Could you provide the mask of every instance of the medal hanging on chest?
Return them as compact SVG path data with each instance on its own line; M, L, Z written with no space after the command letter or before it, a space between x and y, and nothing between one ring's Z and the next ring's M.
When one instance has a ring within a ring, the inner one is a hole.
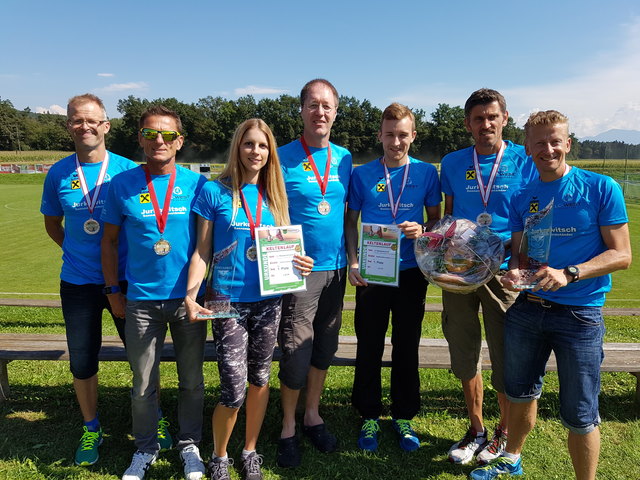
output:
M324 177L321 177L309 148L303 136L300 141L307 156L307 160L311 167L315 175L316 181L320 188L322 199L317 206L318 213L324 216L328 215L331 211L331 205L325 198L331 166L331 145L328 146L327 157L327 161L326 163Z
M167 223L173 189L175 184L176 172L175 166L170 175L162 210L160 210L156 194L151 176L146 165L143 168L151 201L153 208L157 227L161 238L154 243L153 249L157 256L165 256L171 252L171 245L169 241L163 238L163 234Z
M75 156L76 170L82 191L89 214L89 218L83 224L83 230L90 235L96 235L100 230L100 225L98 221L93 218L93 214L106 174L109 162L109 156L106 152L102 163L94 189L94 194L90 197L88 186L84 172L76 154Z
M396 224L396 220L397 214L399 207L401 198L408 180L410 165L408 158L403 173L403 177L397 201L394 197L390 173L383 158L382 162L384 169L386 188L388 196L390 208L393 219L393 224Z
M479 190L484 208L484 211L477 215L476 221L479 225L489 227L493 222L493 217L487 210L492 188L495 182L498 170L505 151L505 142L503 141L494 161L492 167L487 183L485 187L476 149L473 149L473 160L475 172Z
M262 204L263 200L262 189L258 186L258 194L256 210L256 218L254 223L253 217L245 196L241 189L240 192L241 202L249 224L252 243L246 251L246 258L250 261L254 262L257 261L257 251L255 237L255 228L261 224L262 210Z

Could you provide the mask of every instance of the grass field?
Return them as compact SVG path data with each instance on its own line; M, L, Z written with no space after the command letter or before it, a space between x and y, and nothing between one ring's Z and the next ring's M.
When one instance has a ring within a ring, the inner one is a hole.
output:
M58 277L61 264L61 251L47 236L44 230L43 220L39 210L44 174L19 175L15 174L0 175L0 227L3 232L3 243L4 251L3 260L0 264L0 297L20 297L53 298L57 296L59 282ZM635 261L629 270L613 273L613 288L607 298L607 307L640 307L640 261ZM640 238L640 204L629 204L628 209L633 250L636 258L640 258L640 244L637 239ZM431 286L428 293L428 302L440 302L439 288ZM353 288L348 288L346 300L353 300Z
M8 367L13 390L11 399L0 406L0 480L51 480L55 479L112 480L120 477L127 466L134 448L130 432L129 387L132 373L125 363L103 363L100 375L100 415L106 434L100 462L90 469L72 466L72 457L79 435L80 418L70 382L71 378L66 362L13 361ZM258 450L265 455L263 471L267 480L399 479L462 480L472 468L452 465L446 461L447 448L462 436L467 426L465 408L458 382L449 371L421 369L422 408L414 425L423 442L421 448L413 454L400 453L387 416L382 426L381 449L374 455L362 453L355 445L360 422L350 404L353 368L337 367L330 370L323 400L323 415L341 441L340 451L330 455L318 454L306 443L303 464L299 469L289 471L275 467L275 442L279 433L280 412L277 368L273 366L271 400ZM39 207L43 175L0 175L0 228L3 233L3 253L0 265L0 297L57 298L61 252L45 234ZM635 472L640 461L640 415L633 398L635 378L625 373L605 373L602 380L601 406L603 443L598 478L608 480L638 478ZM566 449L566 431L558 420L558 376L551 372L547 377L537 425L527 442L524 454L525 479L569 479L574 477ZM65 333L60 309L0 307L0 333ZM640 268L637 261L629 271L614 273L614 290L609 294L607 306L640 307ZM204 456L210 455L212 447L209 419L219 393L217 367L208 363L205 367L206 389L205 428L201 449ZM640 342L640 330L637 317L607 317L606 341ZM162 404L175 434L177 391L177 378L174 364L162 364ZM176 451L163 453L147 478L154 480L170 480L183 478ZM639 255L640 205L628 205L634 252ZM426 313L422 333L423 337L442 338L438 313ZM495 392L489 387L486 394L485 411L487 426L492 429L498 418ZM230 455L237 458L242 447L242 414L230 444ZM353 335L353 312L345 312L342 334ZM115 328L105 315L104 334L115 335ZM429 301L439 302L439 290L429 287ZM383 384L389 386L389 370L383 372ZM387 387L382 393L387 404L389 391ZM233 480L241 478L234 472Z

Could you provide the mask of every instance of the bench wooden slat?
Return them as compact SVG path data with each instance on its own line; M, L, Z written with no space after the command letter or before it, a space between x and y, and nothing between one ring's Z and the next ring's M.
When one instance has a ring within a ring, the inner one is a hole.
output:
M0 334L0 402L8 396L9 390L7 363L13 360L51 360L68 361L69 357L65 335L53 334L22 334ZM636 396L640 404L640 343L604 343L605 357L600 370L610 372L628 372L636 376L637 380ZM450 369L450 361L448 345L445 339L422 338L419 347L419 367L424 368ZM332 364L338 366L355 366L357 342L356 336L340 336L339 347ZM104 336L99 359L103 361L127 361L126 352L119 338L115 336ZM161 357L162 361L175 361L175 355L171 338L167 337ZM387 336L382 361L384 367L391 367L391 339ZM205 361L216 361L215 347L212 339L208 339L205 346ZM482 344L483 370L491 369L491 365L486 342ZM553 352L547 365L547 370L552 371L558 370ZM274 360L278 360L282 354L277 347L274 353Z

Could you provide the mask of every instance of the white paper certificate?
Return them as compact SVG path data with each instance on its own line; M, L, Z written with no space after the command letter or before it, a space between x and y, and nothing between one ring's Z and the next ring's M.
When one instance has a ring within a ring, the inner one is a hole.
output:
M306 284L305 279L294 265L293 260L293 255L301 255L304 250L301 224L291 226L269 227L260 227L255 229L256 237L257 256L261 295L266 296L306 290Z
M401 231L394 225L389 225L362 223L360 234L360 247L359 268L360 274L368 283L392 286L398 286L400 261L400 241Z

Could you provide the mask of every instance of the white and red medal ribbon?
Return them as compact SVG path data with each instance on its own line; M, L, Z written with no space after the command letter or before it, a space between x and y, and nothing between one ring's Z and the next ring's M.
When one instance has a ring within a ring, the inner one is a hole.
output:
M242 203L243 208L247 217L250 229L251 238L255 241L255 228L261 224L262 208L262 202L263 198L262 193L262 189L258 186L258 197L256 211L256 219L254 223L254 221L249 207L244 194L242 190L239 191L241 197Z
M328 149L327 158L325 170L324 177L325 178L321 178L318 170L312 155L308 146L305 140L303 135L300 139L300 141L307 157L307 159L314 173L317 182L320 188L323 199L324 198L326 191L328 183L330 169L331 163L331 148L329 144Z
M479 163L476 148L473 149L473 161L476 174L476 181L477 181L480 193L485 210L487 209L487 207L491 193L492 187L495 181L499 167L503 157L505 149L505 142L503 141L494 161L490 175L485 188Z
M401 198L407 182L409 173L410 166L410 162L407 163L404 168L403 177L401 185L399 194L397 200L394 199L393 191L390 173L383 157L382 161L384 169L386 186L387 186L387 191L394 223L395 223L396 218L400 203Z
M176 169L174 167L171 173L164 200L162 211L160 210L156 194L153 185L151 176L146 165L143 166L143 167L152 205L153 205L154 213L159 231L162 237L166 225L176 176Z
M81 189L90 215L91 217L95 208L108 167L109 161L109 154L106 152L97 180L96 180L94 193L92 197L90 196L87 182L81 165L76 154L75 157L76 169L80 183Z

